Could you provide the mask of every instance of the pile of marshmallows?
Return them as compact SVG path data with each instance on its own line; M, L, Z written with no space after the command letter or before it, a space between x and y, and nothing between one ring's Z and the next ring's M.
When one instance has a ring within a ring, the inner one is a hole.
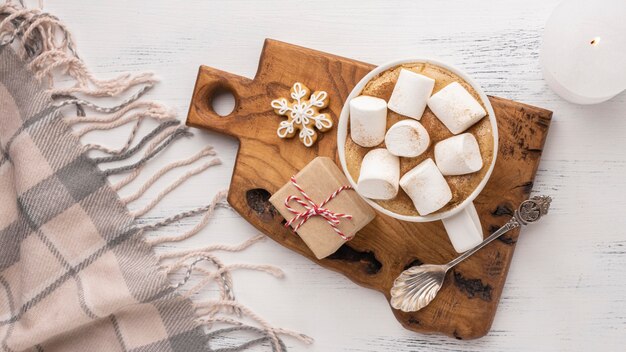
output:
M386 148L373 149L366 154L362 162L357 189L362 196L373 199L384 200L392 199L397 195L399 184L412 200L417 211L423 216L439 210L452 199L452 192L443 175L463 175L479 171L483 164L477 140L471 133L462 133L485 116L485 110L463 86L457 82L451 83L431 96L436 80L402 68L388 103L383 99L363 95L350 100L350 130L352 141L363 147L374 147L385 141ZM417 157L426 151L430 144L430 137L427 131L419 121L427 105L436 116L455 136L436 143L434 151L435 162L430 157L400 177L400 166L399 157ZM411 118L399 121L386 131L387 109Z

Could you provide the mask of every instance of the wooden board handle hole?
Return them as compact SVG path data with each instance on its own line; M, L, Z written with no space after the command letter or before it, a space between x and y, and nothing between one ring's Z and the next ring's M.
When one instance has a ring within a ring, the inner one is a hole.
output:
M223 118L230 116L233 112L237 104L237 99L232 89L229 87L221 85L217 85L211 90L207 92L208 105L213 113Z

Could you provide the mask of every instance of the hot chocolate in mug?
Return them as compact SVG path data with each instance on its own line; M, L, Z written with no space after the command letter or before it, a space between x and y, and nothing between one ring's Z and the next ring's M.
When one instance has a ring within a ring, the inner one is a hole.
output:
M345 147L349 133L348 129L350 110L350 101L360 95L367 83L382 73L401 65L410 64L426 63L445 69L458 76L470 85L478 95L490 121L493 140L493 156L490 164L482 166L488 168L483 177L470 195L453 208L443 211L436 212L424 216L400 214L385 208L373 200L363 197L374 209L386 215L403 221L418 222L442 221L451 242L455 250L460 253L469 250L482 241L484 237L480 220L473 202L483 189L487 182L494 168L498 149L498 139L497 122L493 108L487 96L480 87L469 76L459 69L451 65L432 59L416 58L395 61L379 66L364 76L354 88L344 103L337 127L337 142L339 157L343 170L351 185L358 192L357 184L348 170Z

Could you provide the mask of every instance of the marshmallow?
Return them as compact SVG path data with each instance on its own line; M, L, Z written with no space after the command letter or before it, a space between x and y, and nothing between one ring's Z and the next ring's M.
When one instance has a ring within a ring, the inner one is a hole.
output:
M469 133L464 133L441 141L435 145L434 153L437 166L443 175L462 175L472 173L480 170L483 166L483 161L480 152L479 146L477 141L473 134Z
M426 151L430 143L430 138L427 131L420 122L409 119L400 121L390 127L385 136L385 143L386 147L391 154L402 157L416 157Z
M488 114L480 104L462 85L454 81L430 97L428 101L428 106L440 121L454 134L458 134L470 127Z
M420 121L426 107L428 99L431 95L435 82L433 79L406 69L401 69L398 79L394 87L392 94L388 103L388 108L395 112Z
M391 154L387 149L381 148L371 150L364 156L361 167L357 187L358 193L367 198L386 200L394 198L397 194L399 185L400 167L399 158Z
M422 217L440 209L448 203L452 198L452 193L450 187L432 159L429 158L424 161L406 173L400 180L400 185L413 202L416 209Z
M350 131L352 140L357 144L364 147L373 147L381 143L384 139L386 127L387 113L387 105L385 100L379 98L368 96L360 96L350 100Z

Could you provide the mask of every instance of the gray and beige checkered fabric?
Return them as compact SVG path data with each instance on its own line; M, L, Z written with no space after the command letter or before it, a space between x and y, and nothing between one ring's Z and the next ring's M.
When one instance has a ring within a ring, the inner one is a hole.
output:
M205 350L206 334L195 323L192 302L179 296L169 285L166 277L157 270L157 261L128 212L93 161L82 152L80 143L71 133L70 127L63 122L48 95L9 46L0 47L0 341L1 351L174 351L189 352Z

